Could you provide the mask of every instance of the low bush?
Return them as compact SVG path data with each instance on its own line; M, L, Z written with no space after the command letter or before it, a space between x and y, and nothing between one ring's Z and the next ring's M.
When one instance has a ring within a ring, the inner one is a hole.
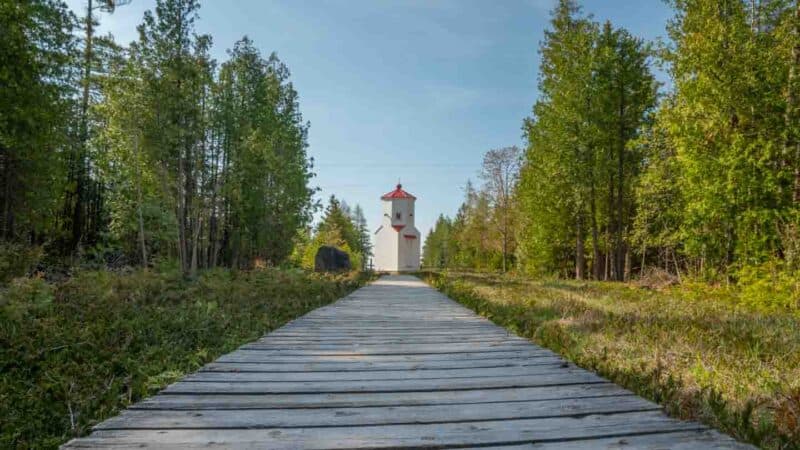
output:
M54 448L70 438L85 434L91 426L219 356L313 309L339 298L360 285L364 279L357 275L332 276L311 274L296 270L265 269L245 272L222 270L206 271L195 281L187 281L176 271L161 272L138 270L127 273L104 271L79 272L65 282L50 284L39 278L22 278L12 281L4 292L0 292L0 448Z
M7 242L0 244L0 285L4 284L17 277L24 277L32 271L43 256L43 251L42 247L34 247Z
M738 295L742 303L754 308L764 311L792 311L800 313L800 271L791 270L779 261L771 261L757 266L747 266L737 271L738 283Z
M494 322L557 352L581 366L594 371L639 394L662 404L669 413L677 417L700 420L745 441L771 449L800 449L800 318L795 310L784 306L767 308L744 301L742 292L725 287L685 284L662 290L644 289L630 284L555 280L532 280L507 276L481 274L427 273L428 281L454 299Z

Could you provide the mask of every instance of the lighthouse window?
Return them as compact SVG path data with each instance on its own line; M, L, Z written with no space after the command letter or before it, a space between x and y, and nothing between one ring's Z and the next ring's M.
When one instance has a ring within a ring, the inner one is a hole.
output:
M397 212L395 216L397 220L400 220L401 218L401 212Z

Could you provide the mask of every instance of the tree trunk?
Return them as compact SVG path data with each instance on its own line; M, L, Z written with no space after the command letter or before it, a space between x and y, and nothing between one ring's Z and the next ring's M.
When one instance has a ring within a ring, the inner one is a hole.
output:
M575 278L582 281L585 277L585 252L583 224L583 219L582 214L579 214L577 219L576 240L576 257Z
M606 251L604 257L604 280L608 281L613 274L610 273L612 269L612 265L610 261L611 250L609 246L608 242L610 242L610 233L607 229L606 234Z
M211 207L208 230L208 242L207 266L212 268L216 266L216 257L218 242L217 215L218 207L218 177L220 153L220 147L217 141L216 131L212 131L211 136L211 144L214 151L214 162L211 176L212 196L210 203Z
M186 210L184 200L182 193L182 184L184 176L184 170L183 155L181 151L178 162L178 177L175 189L177 195L175 199L177 203L177 215L178 237L179 238L178 247L179 258L181 267L181 271L185 276L188 271L188 260L186 230Z
M199 238L201 229L199 217L199 213L194 228L194 233L192 241L192 248L189 275L190 278L195 278L197 273L198 265L198 260Z
M624 260L624 272L623 281L627 282L630 280L632 261L630 249L627 245L624 254L625 255Z
M137 161L136 162L136 168L137 178L136 182L138 207L139 236L143 267L147 267L148 263L143 216L142 205L143 202L141 188L141 178L140 169L141 165L139 143L138 133L134 137L134 147Z
M83 81L81 102L80 135L77 151L77 156L74 161L73 181L75 185L75 194L72 209L71 237L70 250L75 250L80 244L83 238L84 228L86 194L87 170L86 163L89 134L88 113L90 93L93 34L93 20L92 16L93 0L88 0L87 4L86 25L86 37L84 53Z
M599 246L599 232L597 220L596 193L593 179L591 183L590 196L591 231L592 237L592 247L593 257L592 264L593 278L596 280L600 280L602 276L601 252Z
M640 269L639 274L640 272L640 276L644 274L646 266L646 257L647 249L646 244L644 241L642 244L641 262Z
M625 146L625 105L624 86L620 80L620 101L618 115L619 125L617 169L617 194L615 238L614 250L615 280L621 282L624 278L624 249L622 236L624 227L624 187L625 183L624 172Z
M13 201L12 197L14 194L12 190L12 177L14 177L15 172L12 161L11 150L3 146L0 146L0 156L2 156L3 172L3 203L2 218L3 228L2 236L4 240L9 241L13 239L14 233L14 216Z

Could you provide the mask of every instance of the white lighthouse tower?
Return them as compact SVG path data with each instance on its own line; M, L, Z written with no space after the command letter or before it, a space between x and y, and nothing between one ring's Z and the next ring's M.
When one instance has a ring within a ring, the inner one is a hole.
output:
M375 270L390 272L415 271L420 268L420 233L414 225L414 209L416 197L403 190L399 183L394 190L381 196L383 208L382 225L376 230L375 257L374 261Z

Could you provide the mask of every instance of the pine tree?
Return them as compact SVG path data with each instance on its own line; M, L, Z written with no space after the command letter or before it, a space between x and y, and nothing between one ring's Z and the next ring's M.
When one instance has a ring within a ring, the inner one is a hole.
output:
M0 160L0 240L39 244L58 236L59 228L54 218L59 216L58 209L64 197L66 162L65 155L74 144L71 117L74 106L75 80L73 71L75 60L74 18L60 1L52 0L0 1L0 27L3 31L0 41Z
M554 11L551 26L541 47L542 67L539 85L542 94L533 109L533 116L524 123L529 144L520 179L517 202L522 211L518 233L518 256L529 272L571 274L580 279L587 277L587 263L591 262L593 277L623 280L631 271L630 231L635 209L633 190L643 162L644 154L630 144L637 136L655 102L656 86L648 64L650 50L642 41L608 23L602 27L581 15L575 2L562 0ZM587 261L587 236L591 237L591 260Z
M674 83L674 100L663 105L659 118L680 163L682 196L686 200L681 228L686 254L709 274L727 275L737 266L760 263L782 253L781 223L793 221L795 168L798 164L785 144L792 140L786 114L790 109L792 89L789 80L795 63L791 49L798 38L788 38L784 33L792 29L793 8L786 2L751 3L738 0L692 0L675 2L676 16L669 29L675 48L665 53Z
M453 245L453 223L447 216L440 215L435 224L426 237L423 247L423 254L422 259L423 266L429 268L442 269L454 267L454 262L456 251Z
M369 259L373 256L370 234L366 218L360 205L356 205L351 215L351 219L354 224L357 237L357 251L362 255L362 270L366 270Z

